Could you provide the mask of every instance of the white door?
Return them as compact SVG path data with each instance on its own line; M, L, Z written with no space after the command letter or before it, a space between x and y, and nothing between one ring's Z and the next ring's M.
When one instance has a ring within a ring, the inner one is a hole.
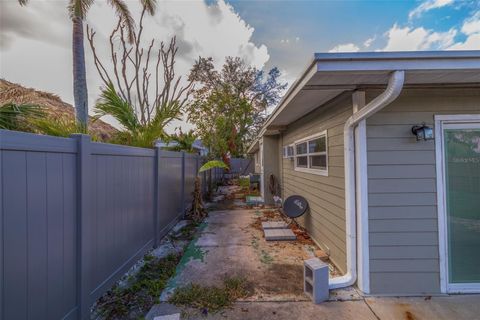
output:
M444 120L437 124L441 127L437 129L437 139L440 138L441 147L437 152L437 161L441 161L441 177L442 185L438 193L442 201L441 209L442 221L440 225L443 229L443 253L444 291L449 292L480 292L480 120L475 117L449 117L443 116Z

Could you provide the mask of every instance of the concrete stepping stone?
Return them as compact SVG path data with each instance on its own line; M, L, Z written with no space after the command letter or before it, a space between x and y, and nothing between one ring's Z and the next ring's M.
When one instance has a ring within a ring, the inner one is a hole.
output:
M175 306L171 304L167 303L162 303L152 306L152 307L148 313L145 318L147 320L180 320L181 310Z
M284 229L288 228L288 224L283 221L273 221L271 222L262 222L262 226L264 230L267 229Z
M296 236L295 235L291 229L266 229L264 230L265 238L267 241L285 241L296 240Z

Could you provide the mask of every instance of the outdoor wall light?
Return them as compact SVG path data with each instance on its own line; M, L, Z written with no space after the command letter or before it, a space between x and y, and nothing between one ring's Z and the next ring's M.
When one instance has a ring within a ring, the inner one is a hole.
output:
M412 133L416 136L416 140L419 141L423 140L425 141L434 139L433 133L433 129L432 128L425 125L425 123L421 124L423 125L417 125L412 127Z

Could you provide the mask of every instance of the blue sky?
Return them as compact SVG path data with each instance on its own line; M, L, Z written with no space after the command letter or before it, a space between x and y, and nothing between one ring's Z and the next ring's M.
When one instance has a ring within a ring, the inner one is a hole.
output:
M222 64L226 56L240 56L253 66L266 69L276 66L282 71L284 80L291 85L316 52L343 51L460 50L480 50L480 0L354 1L279 1L187 0L158 0L158 10L154 17L148 17L145 21L144 38L145 44L155 38L157 46L175 35L180 45L176 67L177 74L186 77L194 61L200 56L213 58L218 67ZM57 94L66 102L72 103L71 22L65 9L67 1L30 0L28 6L20 7L17 0L0 0L0 78ZM97 32L97 50L106 60L109 56L108 35L117 22L106 0L95 0L85 22ZM93 106L99 95L102 83L95 68L88 43L86 43L87 80L89 89L89 105ZM125 0L133 15L137 20L141 9L139 0ZM188 128L188 124L182 121L173 125Z
M473 17L480 9L480 0L464 1L406 1L246 1L229 1L241 17L255 29L252 39L255 43L265 43L269 50L270 58L268 66L277 65L281 68L288 70L296 75L307 62L314 52L329 51L339 45L346 44L354 44L361 51L383 50L388 43L389 38L387 33L394 26L411 31L422 28L433 33L446 33L452 30L458 30L453 38L454 42L464 42L468 36L461 32L462 26L468 18ZM403 50L427 49L436 50L445 48L440 42L424 48L407 47ZM439 6L412 14L421 6L429 3ZM300 66L291 66L295 56L301 61ZM365 43L369 39L373 39L367 48Z

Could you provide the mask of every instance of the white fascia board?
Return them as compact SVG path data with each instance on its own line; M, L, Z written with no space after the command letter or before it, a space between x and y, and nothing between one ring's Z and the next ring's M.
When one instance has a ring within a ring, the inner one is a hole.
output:
M283 97L278 105L272 113L268 118L258 136L262 136L265 132L270 124L275 118L288 104L308 82L315 74L317 72L316 61L314 58L307 66L304 71L301 75L292 85L287 92Z
M455 70L480 70L480 58L478 59L458 59L452 60L446 59L430 60L369 60L335 61L319 61L317 64L317 71L322 72L358 72L381 71L389 72L393 70L416 71Z
M400 51L384 52L386 51L378 52L354 52L332 53L315 53L315 59L318 60L361 60L359 59L368 60L411 59L417 60L418 59L462 59L467 58L480 59L480 50L452 50L448 51Z

